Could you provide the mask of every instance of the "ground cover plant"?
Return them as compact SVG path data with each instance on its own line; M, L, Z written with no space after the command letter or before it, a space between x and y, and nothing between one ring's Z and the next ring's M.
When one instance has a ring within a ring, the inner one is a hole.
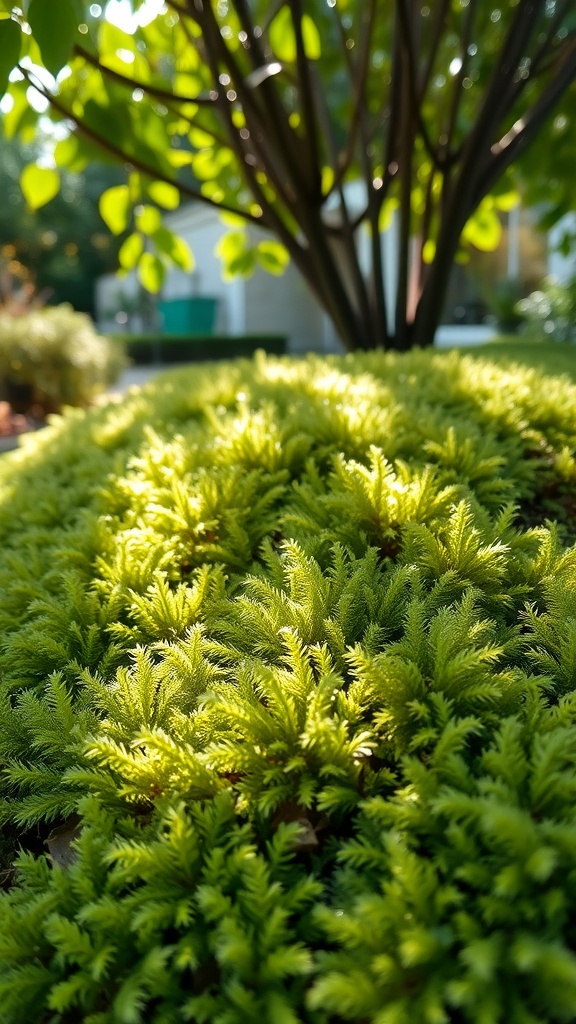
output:
M0 715L2 895L0 899L0 1019L3 1024L127 1024L189 1021L210 1024L416 1024L574 1021L576 1009L575 762L576 672L576 387L569 379L456 354L368 355L297 360L267 358L172 371L121 402L59 419L0 463L0 624L2 628Z

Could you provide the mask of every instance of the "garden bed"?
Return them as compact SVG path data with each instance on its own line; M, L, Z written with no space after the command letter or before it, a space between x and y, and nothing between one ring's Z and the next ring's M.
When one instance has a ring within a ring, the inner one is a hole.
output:
M43 424L35 418L15 412L12 406L6 401L0 401L0 453L10 450L16 447L18 443L18 439L21 434L37 429Z

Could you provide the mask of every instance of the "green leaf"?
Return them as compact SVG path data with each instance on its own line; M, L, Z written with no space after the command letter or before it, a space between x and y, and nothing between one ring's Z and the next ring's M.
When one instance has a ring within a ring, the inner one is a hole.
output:
M297 56L296 36L291 14L287 6L283 6L271 22L269 33L270 44L275 56L280 62L291 63L296 62ZM321 43L320 34L312 18L305 14L301 22L303 42L306 55L309 60L317 60L321 55Z
M318 60L321 56L322 51L320 34L316 25L311 16L304 14L302 20L302 32L306 56L310 60Z
M502 228L499 218L489 202L484 201L466 224L462 233L463 240L474 246L477 250L489 252L494 251L499 245L502 235Z
M208 132L198 127L193 127L189 133L189 142L198 150L214 146L214 136Z
M196 178L203 181L210 181L216 178L221 168L218 162L218 152L214 149L204 149L195 155L192 162L193 171Z
M138 277L141 283L146 290L152 293L159 292L164 282L166 273L166 269L162 260L150 253L145 252L141 257L138 267Z
M260 242L257 248L257 255L258 261L265 271L277 276L281 276L284 272L289 263L290 259L289 253L281 243L271 239Z
M288 8L283 6L270 24L269 35L270 45L276 57L282 62L291 63L296 60L296 43L293 22Z
M17 22L10 19L2 19L0 22L0 96L4 95L8 86L9 78L10 73L18 62L21 52L22 34L21 29Z
M132 123L130 113L126 104L108 102L102 96L95 99L92 94L90 99L85 103L82 121L95 135L116 146L123 144L126 151L133 150L136 144L135 139L128 135L132 132ZM106 147L101 147L99 160L109 159L111 155L107 153ZM97 87L97 81L89 80L89 88Z
M58 167L65 168L73 174L81 174L90 163L111 163L112 159L93 142L82 134L75 135L71 134L57 142L54 149L54 159Z
M390 198L383 203L380 213L379 220L379 231L384 232L391 226L393 219L394 213L399 207L399 201L395 198Z
M246 225L246 219L238 214L227 211L223 211L219 218L222 224L234 228L245 229Z
M86 11L85 0L70 0L75 14L78 25L84 21L85 11Z
M165 209L172 210L178 207L180 200L180 193L176 186L166 182L156 181L151 184L148 188L148 194L152 200Z
M2 118L2 135L8 140L13 139L19 132L21 136L26 135L26 129L35 125L37 116L28 103L27 92L28 86L25 81L11 82L9 93L13 101L13 106Z
M229 262L223 276L226 281L238 276L243 277L250 277L256 268L256 254L255 250L251 249L243 252Z
M234 258L242 251L246 248L246 231L241 229L230 231L222 236L215 248L215 254L225 263Z
M60 186L60 175L55 169L42 167L35 164L30 164L24 168L20 177L20 187L29 208L34 211L45 205L58 194Z
M150 235L159 229L161 225L162 216L159 210L155 207L149 205L145 205L136 213L135 220L136 226L144 235Z
M516 207L520 205L521 199L519 192L512 190L493 197L493 201L496 208L504 212L508 212Z
M129 235L123 243L119 250L118 257L121 267L128 271L133 269L141 258L144 246L143 236L136 232Z
M153 106L140 103L137 109L124 96L124 115L129 125L132 152L136 158L143 160L151 170L151 177L160 174L171 177L172 166L167 157L171 143L167 130L165 117L159 116Z
M436 244L434 240L428 239L424 245L422 253L422 258L424 263L429 264L433 262L435 256L436 250Z
M175 75L173 81L174 93L185 96L193 103L194 98L201 92L205 84L202 74L190 74L191 67L188 72L180 72Z
M132 207L130 199L129 189L127 185L112 186L102 194L99 203L100 215L113 234L117 235L122 233L128 226Z
M172 166L177 167L181 167L186 166L192 163L194 155L193 153L182 149L171 149L168 154L168 158Z
M89 153L83 145L81 140L76 135L70 134L65 138L60 140L56 145L54 152L54 158L58 167L64 167L72 173L80 173L85 169L89 162Z
M335 176L333 168L329 166L322 167L321 186L323 196L328 196L334 186Z
M27 19L40 50L43 62L47 70L54 76L65 66L72 52L78 25L74 7L70 0L60 0L56 3L52 0L31 0L28 10Z
M166 227L162 226L155 231L152 236L154 242L159 252L167 256L176 266L185 271L191 271L194 266L194 258L186 242L177 236Z
M88 989L88 985L85 978L79 973L57 983L51 988L49 998L48 1004L51 1010L63 1013L76 1005L79 995L85 996Z
M236 230L229 232L222 237L215 248L215 255L221 259L223 266L222 276L224 280L230 280L236 276L251 276L256 266L257 257L255 249L250 247L248 235L245 230Z
M98 32L98 49L106 66L113 66L116 70L116 63L115 59L117 51L124 51L135 54L137 51L134 36L126 32L108 20L101 20ZM124 64L124 73L126 73L126 64Z
M149 169L150 178L160 174L170 174L172 169L165 152L169 144L167 134L156 131L162 122L154 113L150 113L142 104L134 105L125 90L107 83L105 88L90 76L86 89L91 98L85 103L82 121L92 132L97 145L97 137L103 140L99 160L111 160L118 163L118 156L113 154L115 150L122 149L129 164L134 157L134 163L143 162Z

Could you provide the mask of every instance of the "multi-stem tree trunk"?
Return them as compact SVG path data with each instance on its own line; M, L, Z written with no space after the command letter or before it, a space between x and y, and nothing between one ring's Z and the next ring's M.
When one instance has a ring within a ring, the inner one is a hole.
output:
M415 0L395 0L393 25L389 32L389 87L376 110L373 101L373 60L381 17L390 17L390 7L375 0L364 0L357 12L352 43L349 25L333 3L335 34L350 87L349 118L344 146L340 148L318 69L305 53L302 0L287 0L299 52L291 88L298 90L302 132L293 135L282 94L273 76L265 80L256 103L245 91L234 60L219 42L221 57L238 93L255 146L252 167L264 169L283 199L284 209L268 202L250 169L246 179L262 209L262 224L277 233L333 322L347 349L385 347L401 349L432 344L446 297L451 270L466 223L521 150L534 138L561 95L576 76L576 39L560 30L570 3L551 5L542 0L520 0L511 14L475 102L475 112L462 127L463 109L472 80L471 59L493 10L484 0L469 0L456 18L450 0L436 0L426 34L423 29L421 4ZM459 33L459 55L451 64L453 79L447 110L439 116L430 101L431 81L441 68L446 33ZM381 213L390 201L396 204L395 296L386 293L380 232ZM257 32L247 0L235 0L255 68L266 65L274 56ZM201 31L216 74L219 66L213 53L217 25L211 4L189 0L188 9ZM331 166L338 209L327 214L320 173L324 164ZM344 177L354 164L364 190L360 210L351 206ZM364 230L370 236L371 267L361 267L359 235ZM227 119L229 144L247 159L223 101L223 117ZM415 191L421 178L423 197L416 208ZM434 256L429 260L427 241L435 244ZM298 225L290 232L284 213Z
M378 214L394 184L397 197L396 296L385 294L380 244L374 246L368 303L362 301L362 288L355 288L355 274L348 269L358 263L357 233L345 230L352 217L341 194L342 225L337 233L339 249L348 251L344 272L332 272L330 293L337 293L341 304L347 307L346 321L332 315L343 341L348 349L386 347L401 350L432 345L443 310L451 273L466 223L522 149L535 137L560 96L576 76L576 41L573 35L557 32L569 5L558 4L542 34L543 3L521 0L505 32L493 69L478 100L478 113L463 136L457 137L458 112L467 85L467 59L480 4L471 0L461 24L462 59L455 79L446 130L433 139L425 118L425 97L434 68L444 20L448 18L450 3L436 4L436 25L428 51L421 41L420 5L410 0L397 0L385 165L380 177L364 152L363 177L367 199L363 217L356 217L361 227L375 228L374 203ZM426 153L431 166L422 211L413 210L417 146ZM316 266L304 263L303 272L328 311L330 300L316 282ZM360 104L356 112L358 141L367 151L370 141L363 132L363 112ZM434 239L434 257L424 264L424 242ZM529 92L527 87L543 73L544 83L538 92ZM360 59L351 69L351 81L358 80L363 72ZM528 94L530 101L521 111L519 105ZM431 186L437 175L436 198ZM385 315L392 302L393 311ZM418 231L420 244L414 242Z

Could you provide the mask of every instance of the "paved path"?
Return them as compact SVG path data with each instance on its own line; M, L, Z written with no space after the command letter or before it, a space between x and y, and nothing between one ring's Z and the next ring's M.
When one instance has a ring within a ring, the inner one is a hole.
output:
M169 368L165 366L147 365L145 366L131 366L121 374L118 380L114 385L110 387L108 393L112 395L123 395L131 386L141 386L154 377L160 372Z

